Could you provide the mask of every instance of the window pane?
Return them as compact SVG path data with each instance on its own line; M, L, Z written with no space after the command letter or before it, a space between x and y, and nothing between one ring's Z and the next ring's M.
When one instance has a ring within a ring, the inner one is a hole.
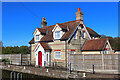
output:
M55 34L55 38L60 38L60 31L56 31Z
M71 54L74 54L75 52L76 51L71 51Z
M83 38L85 38L85 32L83 32Z
M39 35L36 35L36 40L39 40Z
M76 32L74 35L74 39L78 38L76 36Z
M61 57L61 53L57 51L56 53L55 51L55 59L60 59Z

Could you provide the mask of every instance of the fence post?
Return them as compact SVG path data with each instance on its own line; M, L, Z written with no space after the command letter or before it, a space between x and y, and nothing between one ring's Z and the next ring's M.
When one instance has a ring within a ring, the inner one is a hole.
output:
M83 55L83 71L84 69L85 61L84 54Z
M104 53L102 53L102 67L104 71Z
M71 74L71 63L69 63L69 74Z
M93 66L93 74L95 74L94 67L94 63Z
M29 62L28 60L28 64L29 66Z
M54 68L54 63L53 61L52 68L53 70Z
M20 65L22 65L22 54L20 54Z

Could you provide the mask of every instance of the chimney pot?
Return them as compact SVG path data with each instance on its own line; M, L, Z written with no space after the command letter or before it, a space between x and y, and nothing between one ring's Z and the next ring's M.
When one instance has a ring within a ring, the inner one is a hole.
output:
M79 12L82 10L80 8L76 8L78 9L78 13Z
M43 16L42 21L46 21L46 17L45 19Z

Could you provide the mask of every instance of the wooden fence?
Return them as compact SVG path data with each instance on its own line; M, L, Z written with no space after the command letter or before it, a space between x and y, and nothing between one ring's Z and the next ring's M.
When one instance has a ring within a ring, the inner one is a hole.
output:
M30 54L0 54L0 59L9 59L10 61L10 63L20 65L26 65L30 63Z
M93 70L93 66L94 64L94 69L97 70L119 70L119 58L120 54L70 54L70 58L71 68L73 70L83 70L88 71Z

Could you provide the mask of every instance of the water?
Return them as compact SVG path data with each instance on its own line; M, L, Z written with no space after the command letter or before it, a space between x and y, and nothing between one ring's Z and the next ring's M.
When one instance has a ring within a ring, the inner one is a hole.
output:
M38 75L33 75L33 74L26 74L26 73L21 74L24 76L21 76L23 77L22 80L66 80L66 79L50 78L50 77L38 76ZM10 80L10 73L12 72L7 70L2 70L2 78L3 80ZM17 77L17 74L16 74L16 77ZM17 73L17 72L16 72ZM14 80L14 79L13 79ZM17 80L17 79L16 80ZM19 80L20 80L20 79Z

